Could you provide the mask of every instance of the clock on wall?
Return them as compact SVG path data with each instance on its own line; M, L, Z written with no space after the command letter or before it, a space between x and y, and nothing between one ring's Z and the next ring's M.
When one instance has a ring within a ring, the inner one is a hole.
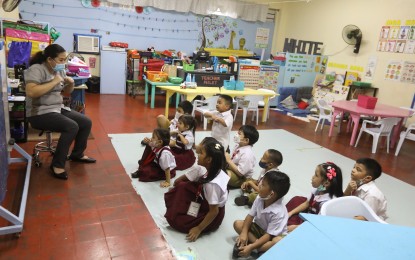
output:
M19 4L22 1L20 0L3 0L2 7L5 10L3 11L9 12L13 11Z

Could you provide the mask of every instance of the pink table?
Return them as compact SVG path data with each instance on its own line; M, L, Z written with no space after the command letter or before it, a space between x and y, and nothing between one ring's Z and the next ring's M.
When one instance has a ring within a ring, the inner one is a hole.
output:
M358 130L360 117L361 115L387 117L397 117L401 119L397 126L394 127L393 134L391 140L391 148L393 148L399 136L402 124L404 118L411 116L411 111L392 106L377 103L375 109L367 109L357 106L357 101L334 101L331 105L334 109L329 134L331 138L336 116L344 112L349 112L353 121L354 125L352 134L350 142L350 145L353 146L356 139L356 135Z

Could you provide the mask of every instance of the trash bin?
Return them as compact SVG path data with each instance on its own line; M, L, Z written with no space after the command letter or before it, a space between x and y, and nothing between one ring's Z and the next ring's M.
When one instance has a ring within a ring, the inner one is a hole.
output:
M100 77L94 76L93 76L89 78L85 84L87 85L88 89L86 91L90 93L100 93Z

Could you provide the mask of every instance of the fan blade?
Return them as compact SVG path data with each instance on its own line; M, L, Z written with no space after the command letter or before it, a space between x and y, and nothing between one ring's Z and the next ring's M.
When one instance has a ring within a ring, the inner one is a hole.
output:
M2 6L4 10L4 11L8 12L12 12L19 4L22 1L20 0L3 0Z

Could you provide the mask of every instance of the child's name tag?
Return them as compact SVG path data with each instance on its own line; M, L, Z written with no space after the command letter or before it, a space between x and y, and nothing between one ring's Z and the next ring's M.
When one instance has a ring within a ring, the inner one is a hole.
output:
M191 202L189 208L187 212L187 215L194 216L192 217L197 217L201 204L196 202Z

